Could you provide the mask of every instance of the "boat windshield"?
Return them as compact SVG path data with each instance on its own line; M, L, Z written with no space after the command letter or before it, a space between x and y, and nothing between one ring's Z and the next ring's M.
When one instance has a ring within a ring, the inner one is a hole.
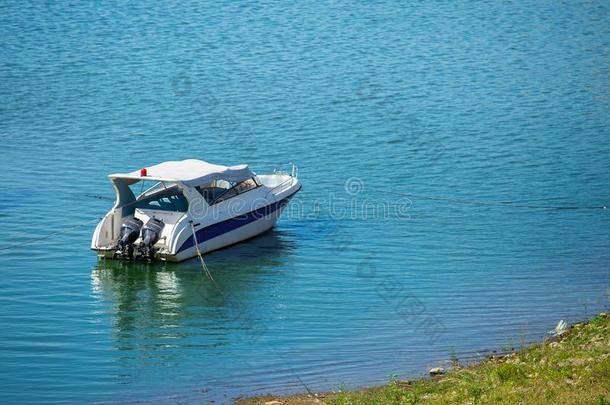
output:
M237 183L222 180L216 180L209 184L204 186L195 187L204 198L209 205L213 205L231 198L260 186L260 184L254 177Z
M135 208L149 210L171 211L178 212L188 212L188 202L179 187L175 185L167 188L158 187L155 185L154 187L141 194L135 204Z

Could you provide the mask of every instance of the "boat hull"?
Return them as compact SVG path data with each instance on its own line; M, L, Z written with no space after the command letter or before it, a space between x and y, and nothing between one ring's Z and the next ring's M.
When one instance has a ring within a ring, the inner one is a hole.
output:
M273 213L265 217L260 218L246 224L230 231L221 234L215 237L201 241L198 239L200 252L203 254L227 247L259 235L271 229L277 223L283 207L277 210ZM194 244L184 249L173 255L160 256L162 260L178 262L186 260L197 256L197 250Z
M283 210L290 200L300 189L300 186L296 191L281 200L248 213L213 224L195 230L196 238L189 236L175 254L160 253L157 258L163 261L179 262L196 257L198 253L195 241L198 243L199 251L203 254L227 247L254 237L271 229L277 222ZM100 257L113 258L114 251L110 249L99 249L98 253Z

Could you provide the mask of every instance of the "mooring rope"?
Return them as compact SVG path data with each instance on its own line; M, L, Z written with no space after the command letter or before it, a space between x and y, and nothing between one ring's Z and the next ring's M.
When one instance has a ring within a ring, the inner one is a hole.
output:
M215 281L205 262L203 258L203 256L199 248L199 246L196 234L193 224L191 220L190 224L193 236L195 246L196 250L198 256L203 270L206 275L211 281L220 294L224 296L223 292L222 291Z
M53 237L63 235L81 227L88 225L92 223L96 223L100 221L103 217L101 217L96 219L77 224L73 226L66 229L48 234L44 236L26 239L25 241L17 243L11 246L0 247L0 251L10 250L15 248L30 245L39 242L42 240L47 240Z
M511 208L532 209L561 210L607 210L609 205L579 205L575 204L569 205L554 205L526 204L514 201L491 201L471 199L463 199L445 196L435 196L385 190L385 193L416 199L420 199L466 205L487 206L498 206ZM33 244L54 237L63 235L81 227L100 221L103 217L77 224L69 228L49 234L44 236L28 239L15 245L0 247L0 251L4 251ZM207 267L200 251L197 243L195 243L196 249L205 273L214 283L218 289L220 291ZM84 196L104 200L116 200L113 198L100 195L87 194ZM193 225L191 224L194 240L197 242ZM134 201L123 206L130 206L138 201Z
M606 210L609 205L549 205L525 204L514 201L492 201L469 199L462 199L444 196L432 196L401 192L393 191L383 191L386 193L417 199L421 199L446 202L467 205L492 206L501 206L513 208L539 209L560 210Z
M607 210L610 204L600 205L580 205L576 204L562 205L555 205L533 204L514 201L503 201L485 200L458 198L448 196L426 195L388 190L383 190L383 193L401 196L409 198L445 202L455 204L481 206L495 206L512 208L527 209L566 210ZM116 199L105 196L88 194L87 197L104 200L110 200L114 201ZM124 206L128 206L137 202L135 201ZM543 200L551 200L554 198L547 198Z
M116 198L106 196L91 194L84 194L84 196L96 199L111 201L116 201Z
M202 268L204 272L211 281L219 293L226 299L224 294L212 276L203 258L203 256L200 250L193 223L190 223L195 245L197 254L199 258ZM309 395L313 396L314 394L309 387L295 371L288 365L288 361L282 355L278 355L282 360L286 362L288 369L309 394ZM239 299L236 300L242 305Z

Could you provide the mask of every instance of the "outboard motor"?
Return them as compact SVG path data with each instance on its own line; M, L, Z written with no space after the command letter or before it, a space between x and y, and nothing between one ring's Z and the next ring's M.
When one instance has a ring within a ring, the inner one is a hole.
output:
M139 236L143 223L140 219L134 217L130 217L124 219L121 225L119 239L113 257L121 256L122 257L132 258L133 254L133 244Z
M153 217L142 227L141 234L141 242L139 247L140 255L150 261L154 259L156 252L154 245L160 238L161 233L164 227L163 221Z

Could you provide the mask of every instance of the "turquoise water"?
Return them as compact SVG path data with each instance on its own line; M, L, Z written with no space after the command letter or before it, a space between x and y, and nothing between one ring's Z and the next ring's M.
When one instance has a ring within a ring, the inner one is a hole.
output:
M560 319L575 322L608 307L610 282L610 233L608 209L543 209L410 198L396 193L480 201L510 201L529 206L597 206L610 204L610 8L607 2L348 2L267 2L256 5L216 2L28 4L9 0L0 6L0 179L4 186L0 203L0 309L0 391L5 402L229 401L238 395L314 391L381 383L391 375L418 376L452 356L467 359L543 337ZM248 162L261 172L278 162L297 162L303 187L274 231L250 242L208 256L206 260L224 295L217 293L194 260L174 266L99 262L88 246L94 223L74 227L98 218L108 210L113 193L105 175L184 157L229 164ZM32 237L48 238L28 245Z

